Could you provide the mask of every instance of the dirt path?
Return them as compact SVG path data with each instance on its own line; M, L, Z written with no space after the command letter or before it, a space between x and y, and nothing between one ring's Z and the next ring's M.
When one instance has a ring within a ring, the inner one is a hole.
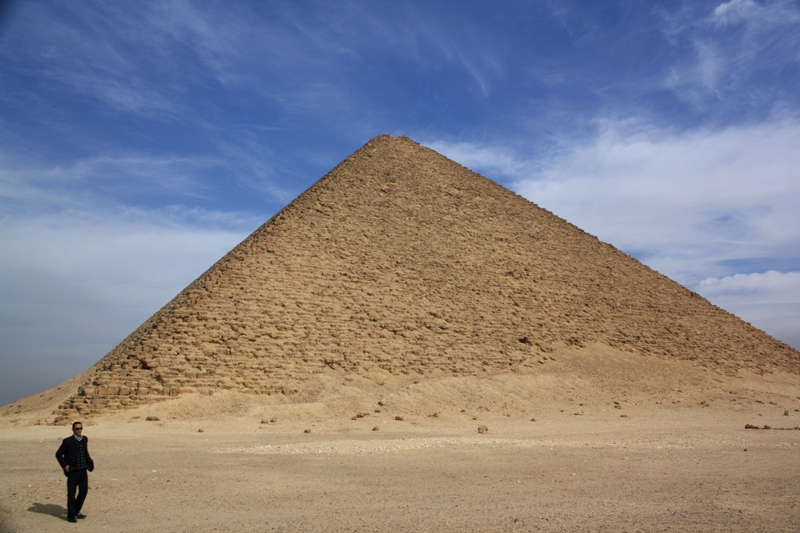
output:
M651 408L627 409L628 417L615 420L564 413L536 421L498 416L482 420L491 430L480 436L473 421L443 424L441 428L396 426L372 432L365 424L349 432L340 429L303 434L302 427L264 429L250 419L207 420L201 434L195 422L174 420L160 425L143 421L100 421L86 428L98 468L91 476L91 489L84 511L89 517L78 527L87 531L452 531L798 531L800 524L800 431L744 430L743 421L757 418L758 413L696 409L672 410ZM65 531L77 528L65 521L64 480L52 455L67 428L28 427L0 430L0 531L18 532ZM758 418L759 423L790 426L797 415Z

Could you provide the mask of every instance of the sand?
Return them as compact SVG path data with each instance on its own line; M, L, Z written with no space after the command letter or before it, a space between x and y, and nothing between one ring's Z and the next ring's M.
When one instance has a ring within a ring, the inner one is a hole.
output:
M411 376L352 376L335 370L321 376L314 403L298 397L262 397L227 391L208 396L193 395L93 419L85 424L96 468L84 512L89 516L78 525L66 523L65 482L53 455L68 427L34 426L36 416L0 422L0 531L29 532L54 531L261 531L796 531L800 530L800 430L800 391L796 374L727 375L695 367L690 363L628 354L566 349L556 353L546 372L418 380ZM771 429L745 429L746 423Z

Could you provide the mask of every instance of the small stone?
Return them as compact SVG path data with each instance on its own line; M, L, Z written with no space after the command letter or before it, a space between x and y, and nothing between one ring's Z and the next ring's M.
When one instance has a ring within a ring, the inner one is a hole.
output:
M479 434L483 434L488 433L488 427L485 425L482 425L478 426L477 430Z
M373 431L379 431L379 425L378 427L377 425L373 427L372 430Z
M304 428L304 433L309 434L307 433L311 433L311 429L307 428L305 430Z
M784 411L784 416L789 416L789 411L787 410Z
M404 419L404 417L400 415L398 415L393 418L397 421L403 421Z
M199 433L203 433L204 431L205 430L201 428L199 429L198 430Z
M146 421L159 421L160 419L158 417L154 416L147 416L146 419Z

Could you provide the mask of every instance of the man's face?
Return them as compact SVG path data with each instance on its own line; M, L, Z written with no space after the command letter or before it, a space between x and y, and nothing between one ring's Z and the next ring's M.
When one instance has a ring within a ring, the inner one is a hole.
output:
M81 423L73 427L73 432L74 434L79 436L82 435L82 431L83 427Z

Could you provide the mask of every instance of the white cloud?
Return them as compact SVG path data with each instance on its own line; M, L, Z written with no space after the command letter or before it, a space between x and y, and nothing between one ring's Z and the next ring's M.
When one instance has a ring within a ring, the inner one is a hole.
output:
M721 278L711 277L702 280L698 286L698 290L703 294L711 296L730 296L747 295L755 293L769 293L770 300L786 303L793 303L800 302L800 272L791 272L785 273L774 271L769 271L764 273L738 274Z
M720 306L787 343L796 347L800 345L800 272L785 272L769 271L764 273L738 274L721 278L712 277L702 280L698 286L698 292Z
M758 4L752 0L732 0L728 2L721 4L714 9L713 18L719 21L729 23L749 19L760 9Z
M721 26L736 24L743 24L752 29L766 30L771 27L793 24L800 20L800 9L798 9L797 2L790 0L770 0L760 3L753 0L731 0L716 7L710 17L712 22Z
M600 121L598 136L587 142L564 142L556 156L530 158L507 146L477 146L461 143L432 142L425 144L479 172L496 179L499 175L509 178L515 191L599 238L642 259L648 265L691 288L698 288L701 280L776 269L774 263L788 264L791 271L800 268L800 150L800 122L775 121L759 125L734 127L719 131L698 131L678 134L635 121ZM800 311L793 307L790 316L800 331ZM715 303L717 298L707 282L704 288Z
M509 177L517 177L524 174L529 167L530 162L520 159L514 150L500 146L480 146L466 142L458 142L454 143L440 140L433 140L425 143L430 148L469 168L480 168L488 175L499 175Z

